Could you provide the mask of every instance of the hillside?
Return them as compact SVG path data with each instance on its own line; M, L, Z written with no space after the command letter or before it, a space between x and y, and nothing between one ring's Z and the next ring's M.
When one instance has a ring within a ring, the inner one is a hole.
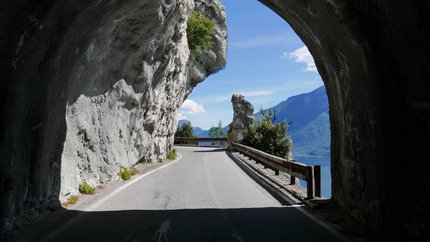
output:
M271 108L268 109L276 111L276 118L274 122L276 124L283 121L287 122L289 126L288 136L293 140L293 153L296 155L309 155L328 156L330 153L330 127L328 109L328 101L324 86L322 86L311 92L293 96ZM262 116L259 112L255 114L257 121L261 120Z
M328 101L324 86L322 86L309 93L300 94L289 98L273 107L267 109L276 111L276 118L274 122L276 124L284 121L289 124L289 129L287 135L293 140L293 153L297 156L330 156L330 126L328 108ZM197 137L209 137L208 130L204 130L198 127L192 126ZM263 117L259 111L255 116L257 122ZM186 120L179 120L178 124L181 126ZM228 130L228 126L224 127L226 133Z
M205 138L209 137L209 130L205 130L199 127L193 126L193 129L196 136L200 138ZM184 122L188 121L189 120L183 119L178 121L178 126L182 126ZM227 133L229 129L228 125L224 127L223 130ZM192 125L192 122L191 123Z

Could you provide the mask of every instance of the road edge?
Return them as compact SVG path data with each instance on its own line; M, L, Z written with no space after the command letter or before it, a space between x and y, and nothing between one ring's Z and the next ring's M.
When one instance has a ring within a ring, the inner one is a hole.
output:
M317 217L305 209L301 206L300 201L295 198L291 195L288 195L278 189L272 184L255 172L247 165L242 161L233 155L230 151L226 151L226 154L248 175L261 186L266 190L279 201L283 201L282 205L289 204L289 206L296 208L306 216L325 229L343 241L354 241L345 236L339 231L333 227L325 221Z
M123 190L137 182L142 179L156 172L173 164L182 159L182 155L179 153L177 153L178 158L172 161L155 169L142 174L134 179L128 182L114 190L98 201L87 208L82 210L82 212L90 212L95 210L99 206L119 193ZM72 226L87 215L83 213L79 213L68 220L65 224L61 226L56 230L46 236L42 237L39 241L53 241L61 233Z

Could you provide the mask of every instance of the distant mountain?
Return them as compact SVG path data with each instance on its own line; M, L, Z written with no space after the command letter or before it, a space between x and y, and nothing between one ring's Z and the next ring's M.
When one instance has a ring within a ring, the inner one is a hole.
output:
M293 154L297 156L303 155L316 156L330 156L330 128L328 108L328 100L326 94L325 87L322 86L311 92L293 96L269 109L276 111L277 119L273 122L276 124L283 121L287 122L289 124L289 128L287 134L293 141ZM209 137L208 130L204 130L198 127L193 127L195 135L200 138ZM254 115L257 122L262 119L262 114L259 112ZM181 126L186 120L179 120L178 124ZM223 128L227 132L229 128L227 126Z
M198 134L195 132L197 136L197 137L201 138L205 138L210 137L209 134L209 130L202 130L202 132ZM223 129L225 133L227 133L229 129L228 125L227 127L226 125Z
M289 124L288 135L293 141L293 153L296 155L309 155L328 156L330 153L330 127L328 109L328 101L324 85L311 92L294 96L293 96L271 108L268 109L276 111L276 118L274 122L276 124L283 121L287 122ZM262 114L259 112L255 114L257 122L262 119Z
M202 133L209 132L205 130L204 130L199 127L197 127L193 126L193 130L195 135L198 137L200 137L199 135ZM185 122L189 122L188 120L184 119L180 120L178 122L178 127L181 127Z
M210 137L209 134L209 130L205 130L199 127L197 127L193 126L194 134L199 138L206 138ZM183 119L178 121L178 125L179 127L183 125L183 123L187 122L189 120ZM223 130L227 133L229 129L228 125L224 127Z

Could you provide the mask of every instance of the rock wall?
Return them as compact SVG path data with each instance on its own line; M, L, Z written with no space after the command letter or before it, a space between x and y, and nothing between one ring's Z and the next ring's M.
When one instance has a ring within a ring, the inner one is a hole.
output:
M252 125L255 121L254 115L254 107L249 101L245 100L243 95L237 94L233 94L231 100L233 107L233 122L229 125L228 138L229 143L232 142L240 142L243 137L243 132L245 132L248 126Z
M314 58L319 72L325 83L329 100L331 129L331 144L332 200L338 205L343 217L355 219L369 235L368 239L383 240L392 240L402 238L407 240L430 239L430 177L428 173L428 164L427 144L420 139L430 135L430 83L428 79L430 72L430 25L430 2L425 0L410 1L342 0L309 1L297 0L259 0L286 20L306 44Z
M224 7L217 1L203 0L127 1L36 1L22 0L18 1L1 1L0 6L0 70L2 74L0 94L0 152L1 162L0 211L2 230L11 230L14 226L50 207L58 206L59 201L76 192L79 184L84 181L94 184L116 178L120 166L129 166L141 159L156 159L162 157L172 148L177 119L177 110L195 86L208 75L224 66L226 61L226 28ZM186 35L186 20L193 10L199 10L215 22L214 47L210 53L189 53Z

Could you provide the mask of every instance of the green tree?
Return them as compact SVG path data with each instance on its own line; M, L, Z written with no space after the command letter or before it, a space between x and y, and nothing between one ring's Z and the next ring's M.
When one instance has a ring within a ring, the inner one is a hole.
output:
M259 123L248 127L241 142L243 144L252 147L270 154L284 158L288 159L288 155L291 150L292 144L290 139L286 138L286 134L288 129L288 125L284 122L279 123L275 126L272 122L273 117L266 117Z
M271 109L264 110L263 108L260 108L260 112L263 117L263 120L270 121L273 123L274 123L274 122L277 118L276 111Z
M215 138L226 138L227 136L227 135L224 130L222 124L221 119L216 127L212 126L208 133L210 137ZM212 145L220 145L224 142L212 142Z
M219 121L218 126L214 127L213 125L209 131L209 136L213 138L226 138L227 136L227 135L224 130L221 121Z
M197 49L201 49L207 53L213 49L213 44L212 35L215 31L214 27L214 23L202 14L198 12L194 11L189 18L187 24L187 36L189 48L194 53Z
M194 132L193 128L190 121L186 121L181 125L183 126L178 127L178 128L175 134L175 137L186 137L195 138L196 136Z

